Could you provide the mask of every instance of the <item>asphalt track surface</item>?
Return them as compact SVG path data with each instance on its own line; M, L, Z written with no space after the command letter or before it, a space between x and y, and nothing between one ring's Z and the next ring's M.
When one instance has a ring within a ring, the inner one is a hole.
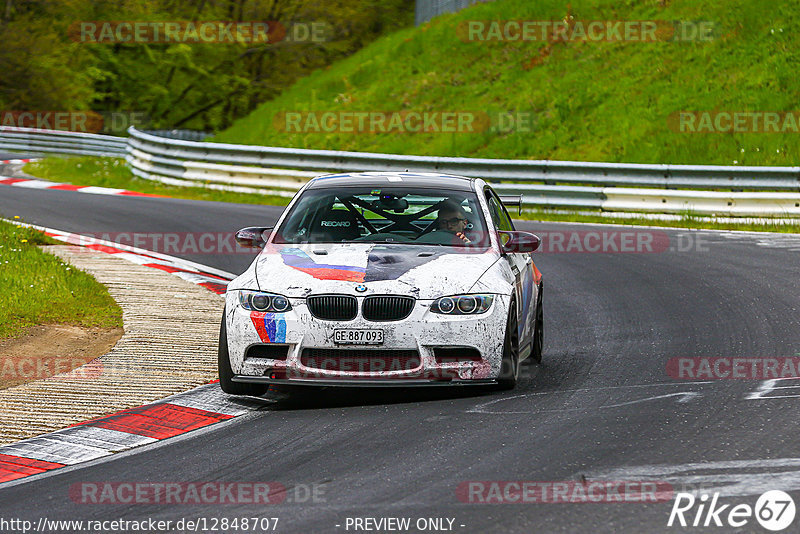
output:
M797 405L800 387L768 391L761 379L681 381L669 377L665 366L672 357L788 357L800 353L800 236L761 237L667 230L671 246L690 250L649 253L537 253L534 260L545 276L545 344L543 365L524 365L521 383L512 393L480 389L287 391L267 394L259 411L182 437L0 487L0 518L39 519L164 519L261 516L279 517L277 532L346 532L347 517L376 517L452 518L454 532L684 532L666 526L673 503L581 503L483 504L460 501L455 490L466 481L522 481L665 480L676 490L703 487L723 492L720 503L754 505L759 494L769 489L785 490L800 504L800 447ZM242 226L273 223L281 208L164 199L130 198L4 187L0 189L0 215L20 215L28 222L76 232L230 232ZM285 503L270 505L77 505L68 496L71 485L83 482L192 482L278 481L290 489ZM238 273L252 260L250 255L184 255L185 258ZM611 231L615 228L520 222L517 228L536 232ZM305 487L318 487L318 502L303 502ZM691 532L732 532L728 527L687 528ZM740 532L767 532L752 519ZM798 532L798 518L787 532ZM175 303L176 315L186 303Z

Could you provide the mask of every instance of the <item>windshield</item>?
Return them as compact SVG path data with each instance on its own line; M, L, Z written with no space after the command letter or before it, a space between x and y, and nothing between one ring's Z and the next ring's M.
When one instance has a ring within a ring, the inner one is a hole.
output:
M475 194L471 192L433 189L375 188L365 186L342 188L334 190L314 189L306 191L296 203L276 234L275 243L338 243L361 242L399 243L461 247L488 247L485 222Z

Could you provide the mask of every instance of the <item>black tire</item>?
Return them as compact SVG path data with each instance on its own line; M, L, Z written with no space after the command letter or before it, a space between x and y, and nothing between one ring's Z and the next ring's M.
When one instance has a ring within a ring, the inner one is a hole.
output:
M511 390L515 388L518 380L519 372L519 344L516 314L514 301L512 302L504 338L504 344L500 375L497 380L497 388L501 390Z
M543 303L542 284L539 285L538 299L535 317L534 332L534 336L532 344L531 360L536 363L542 363L543 345Z
M233 382L232 378L234 374L231 367L228 349L225 316L223 311L223 317L221 322L219 338L218 353L218 365L219 383L223 392L233 395L241 395L260 396L267 392L269 386L265 384L253 384Z

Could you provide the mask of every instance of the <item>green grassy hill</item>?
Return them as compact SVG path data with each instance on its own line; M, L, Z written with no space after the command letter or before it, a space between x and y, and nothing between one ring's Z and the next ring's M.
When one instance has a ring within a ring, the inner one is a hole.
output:
M706 0L572 0L570 9L562 0L498 0L437 18L425 25L386 36L352 56L306 78L215 137L220 142L429 155L598 161L760 165L797 165L800 133L711 133L680 133L669 117L680 111L742 111L775 112L800 110L800 5L794 0ZM285 132L281 112L314 111L424 112L442 111L531 113L534 127L530 131L430 133L353 133ZM469 41L465 29L469 21L508 20L570 20L574 21L707 21L714 25L712 41L605 42L577 41Z

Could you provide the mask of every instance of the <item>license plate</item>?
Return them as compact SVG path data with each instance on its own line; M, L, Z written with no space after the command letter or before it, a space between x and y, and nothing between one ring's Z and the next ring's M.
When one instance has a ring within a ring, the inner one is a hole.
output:
M334 342L337 344L353 344L376 345L383 344L384 340L384 331L379 329L336 329L334 332Z

